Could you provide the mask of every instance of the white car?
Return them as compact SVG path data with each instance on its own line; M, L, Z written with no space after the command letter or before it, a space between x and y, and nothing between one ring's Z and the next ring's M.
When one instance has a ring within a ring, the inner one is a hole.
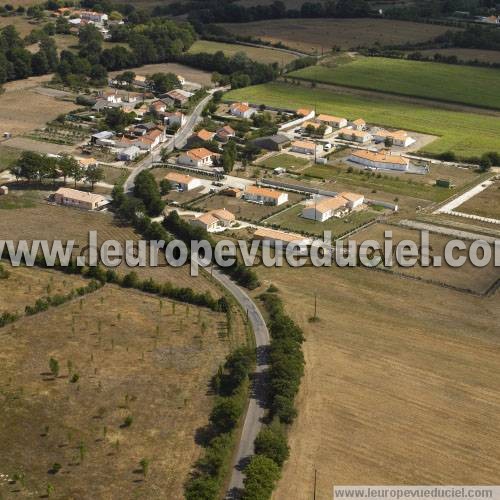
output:
M324 145L323 148L324 151L330 151L332 148L332 144L330 143L328 143Z

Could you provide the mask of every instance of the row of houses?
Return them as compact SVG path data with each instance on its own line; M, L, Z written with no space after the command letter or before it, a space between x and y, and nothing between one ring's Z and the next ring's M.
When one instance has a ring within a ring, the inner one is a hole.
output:
M362 144L366 144L373 141L378 143L390 140L393 145L399 147L407 147L416 142L415 139L409 136L408 132L403 130L391 131L379 128L373 129L371 133L367 131L356 128L352 126L348 126L338 130L338 137L345 140Z

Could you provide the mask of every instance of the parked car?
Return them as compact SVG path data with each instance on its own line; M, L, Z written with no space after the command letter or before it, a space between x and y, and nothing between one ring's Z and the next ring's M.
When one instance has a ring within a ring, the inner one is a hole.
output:
M332 148L332 144L330 143L326 143L323 147L324 151L330 151Z

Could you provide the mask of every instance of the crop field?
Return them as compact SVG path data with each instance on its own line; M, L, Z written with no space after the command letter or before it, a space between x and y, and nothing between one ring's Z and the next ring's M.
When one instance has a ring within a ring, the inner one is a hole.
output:
M289 199L288 203L278 206L274 206L262 205L248 202L244 200L222 195L215 195L204 199L198 203L194 203L194 209L209 210L225 208L234 214L237 219L258 222L281 210L287 206L291 206L303 199L303 196L297 194L289 193Z
M270 169L283 168L293 171L301 170L305 167L311 163L311 161L307 159L301 158L295 155L285 153L281 153L276 155L268 157L261 161L257 161L256 165Z
M45 75L40 77L33 77L23 80L9 82L2 86L6 91L0 95L0 133L9 132L13 135L18 135L23 134L41 126L57 117L59 114L68 112L76 108L74 103L36 92L37 87L44 82L50 80L50 76Z
M500 97L496 90L500 85L500 69L496 69L461 66L430 62L421 62L386 58L362 57L345 64L332 68L322 65L312 66L292 73L288 76L318 82L404 95L490 108L500 109Z
M498 117L439 109L421 105L395 102L388 98L361 97L337 93L331 90L319 89L314 90L283 83L272 83L231 91L225 97L230 100L243 100L291 109L317 106L318 112L341 115L351 119L362 117L369 123L439 136L437 140L424 147L422 151L436 154L448 151L467 157L482 154L489 151L500 151L498 137L500 133L500 122Z
M99 213L82 211L68 207L54 206L38 201L25 208L16 208L6 211L0 211L0 234L16 241L24 239L28 241L38 239L51 241L58 240L74 240L79 247L74 250L80 252L88 243L88 233L92 230L97 231L98 245L107 240L116 240L123 245L125 241L130 240L136 241L140 237L129 227L123 227L114 222L112 214L106 213ZM188 266L177 268L161 265L157 267L136 267L132 269L142 278L152 277L159 282L169 282L180 287L190 287L197 291L209 291L215 296L219 295L210 281L202 275L196 278L190 277L190 271ZM117 270L124 273L133 270L124 264ZM23 224L18 224L21 219Z
M351 213L340 219L333 217L325 222L315 221L303 218L301 215L304 205L297 205L268 219L266 223L270 225L277 225L281 228L291 231L302 232L320 237L322 236L324 231L331 231L333 238L337 237L362 225L376 219L382 212L369 209Z
M262 63L277 63L282 67L297 58L293 55L282 51L266 48L253 47L241 45L202 40L197 40L190 49L188 53L199 53L203 52L208 53L214 53L220 51L224 52L225 55L230 57L241 52L245 53L249 58Z
M208 391L209 381L237 338L229 338L225 314L156 298L133 290L124 290L107 285L104 289L64 305L9 325L0 331L2 346L0 355L1 405L0 414L3 424L0 433L1 445L10 452L3 456L1 472L12 478L14 474L25 475L17 484L0 483L0 496L38 497L45 494L50 483L57 498L182 498L183 484L200 453L196 440L196 432L208 423L208 410L214 402ZM59 362L59 371L55 376L48 368L51 357ZM147 475L141 472L140 462L144 458L149 464Z
M59 272L44 269L20 267L13 267L4 260L0 263L10 275L5 279L0 279L0 316L3 312L18 313L23 314L26 306L32 306L38 298L58 294L67 294L73 289L87 284L86 280L78 276L66 275Z
M467 62L476 60L482 62L500 64L500 55L499 51L461 48L440 48L438 49L430 49L418 51L427 57L432 57L437 53L445 57L456 56L458 60Z
M497 182L469 200L467 201L456 209L457 211L500 220L500 183Z
M285 300L286 309L304 330L306 338L303 348L306 360L305 371L297 401L298 416L290 432L291 455L286 464L274 498L278 500L308 500L313 498L316 471L316 500L331 500L333 484L496 484L500 467L500 443L496 437L500 429L500 389L498 325L500 321L500 294L483 299L439 287L362 269L260 269L258 273L264 288L273 282ZM317 299L319 322L307 321L313 315L315 295Z
M245 23L225 23L220 25L235 35L244 36L249 36L273 43L281 42L288 47L308 53L315 53L328 52L334 47L339 47L344 50L353 49L361 47L370 47L376 44L385 45L397 45L409 42L415 43L431 40L448 30L453 28L428 24L424 24L402 21L378 19L279 19Z
M335 167L315 165L305 170L304 174L325 179L336 180L357 186L375 190L375 192L371 197L376 198L376 191L380 190L390 192L396 195L405 195L410 197L438 202L446 199L468 184L476 182L479 176L473 170L450 167L436 167L436 172L449 172L445 176L430 174L426 175L408 174L395 175L391 173L375 173L353 168L352 172L344 165ZM435 185L435 178L449 179L455 184L456 188L444 188ZM431 172L434 172L434 166L431 166Z

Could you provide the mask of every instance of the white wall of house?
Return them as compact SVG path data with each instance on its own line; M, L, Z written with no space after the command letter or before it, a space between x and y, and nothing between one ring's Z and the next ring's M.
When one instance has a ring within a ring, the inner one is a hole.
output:
M404 171L408 170L408 164L404 165L397 163L393 163L379 162L357 157L355 156L350 156L349 161L366 166L373 168L389 170Z

